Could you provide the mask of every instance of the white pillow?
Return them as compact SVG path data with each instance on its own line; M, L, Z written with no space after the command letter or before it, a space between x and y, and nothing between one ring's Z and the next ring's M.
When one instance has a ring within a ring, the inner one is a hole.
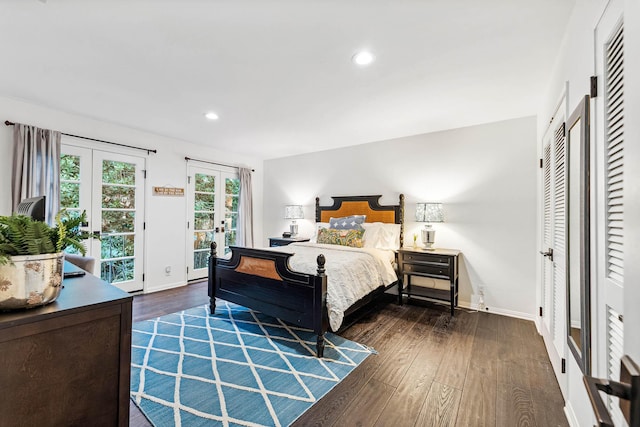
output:
M321 228L330 228L330 224L328 223L322 222L318 222L320 223L316 223L314 232L310 239L310 243L317 243L318 230Z
M375 248L380 249L395 250L399 249L400 243L400 234L401 224L392 224L377 222L372 223L367 223L363 224L365 231L363 238L363 247Z

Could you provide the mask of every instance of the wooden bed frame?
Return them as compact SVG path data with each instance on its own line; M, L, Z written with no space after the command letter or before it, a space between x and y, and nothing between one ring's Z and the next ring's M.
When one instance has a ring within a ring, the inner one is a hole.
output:
M317 274L313 275L292 271L289 265L289 258L295 254L268 250L231 246L231 258L217 258L217 249L214 241L211 246L209 264L208 291L211 313L215 313L215 299L220 298L253 309L303 328L312 329L317 335L316 352L318 357L322 357L324 349L324 335L328 328L328 317L326 305L327 285L327 277L325 273L325 256L320 254L317 258ZM400 194L398 205L383 206L378 203L380 195L368 196L332 197L334 201L333 206L320 206L318 197L316 200L316 222L329 222L330 217L339 217L357 214L366 214L366 222L378 222L401 224L400 246L402 246L404 208L404 195ZM386 287L380 287L356 302L344 315L351 313L364 305L393 284Z

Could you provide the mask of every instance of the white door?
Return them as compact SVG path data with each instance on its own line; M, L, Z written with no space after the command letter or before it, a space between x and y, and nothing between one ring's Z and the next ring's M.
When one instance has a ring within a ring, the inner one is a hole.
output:
M188 175L187 202L188 211L187 216L187 280L197 280L207 277L207 269L211 243L215 241L217 245L218 256L229 253L229 246L236 244L238 223L239 179L237 173L190 165L187 171Z
M623 241L625 232L624 219L624 140L624 108L625 102L624 79L624 35L623 6L621 0L611 0L596 29L596 69L598 81L598 96L594 98L595 119L594 124L596 159L596 257L597 273L592 294L595 308L592 331L594 347L592 352L598 357L594 369L594 376L619 380L620 359L623 354L624 330L624 250ZM617 399L607 396L607 405L616 425L623 425Z
M128 292L143 291L144 229L144 173L145 159L140 157L107 152L69 145L63 145L61 159L61 207L73 212L87 211L87 229L101 237L86 242L87 254L96 258L96 269L93 273L99 276L104 280Z
M93 179L92 218L94 234L99 233L101 240L94 239L92 254L99 254L100 278L129 292L143 291L143 272L144 188L144 159L134 156L94 151L93 156Z
M563 111L565 103L563 97L542 142L542 215L542 233L541 240L542 270L541 274L542 282L540 299L541 307L541 331L557 380L564 396L566 392L566 375L564 375L565 341L566 246L566 137Z
M90 184L92 180L92 150L90 149L66 145L62 145L61 150L60 181L61 185L60 206L65 209L73 215L80 215L83 211L87 211L87 223L82 229L91 230L91 192L92 188ZM91 249L90 242L84 242L89 255L91 255Z

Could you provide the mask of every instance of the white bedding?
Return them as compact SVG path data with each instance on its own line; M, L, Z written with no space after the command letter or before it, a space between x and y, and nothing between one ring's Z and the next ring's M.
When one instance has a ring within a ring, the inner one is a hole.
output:
M324 254L326 261L325 267L327 278L327 306L330 326L333 331L337 331L341 325L344 317L344 312L359 299L380 286L386 286L396 281L397 277L393 265L395 258L394 251L369 248L355 248L343 246L303 242L300 242L281 247L273 247L268 249L284 252L296 253L290 260L290 266L292 270L308 274L317 274L317 255Z

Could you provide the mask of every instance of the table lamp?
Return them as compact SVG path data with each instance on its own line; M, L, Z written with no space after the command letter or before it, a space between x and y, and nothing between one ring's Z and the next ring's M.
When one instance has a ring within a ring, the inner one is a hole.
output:
M426 250L434 250L433 245L435 241L435 231L432 227L431 223L444 222L444 217L441 203L416 203L416 221L426 223L424 229L421 230L422 237L422 241Z
M292 220L290 227L291 236L294 237L298 234L298 224L296 223L296 219L300 219L304 218L303 209L302 205L287 205L285 208L285 214L284 218Z

